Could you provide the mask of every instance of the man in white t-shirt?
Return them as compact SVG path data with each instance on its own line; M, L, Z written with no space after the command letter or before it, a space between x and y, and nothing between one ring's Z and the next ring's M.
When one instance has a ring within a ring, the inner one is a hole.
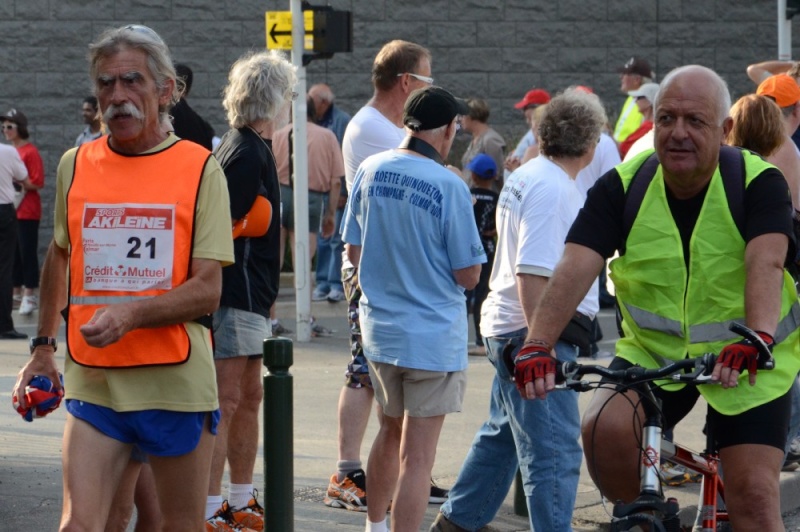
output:
M351 190L358 167L369 156L398 147L405 137L402 119L405 102L412 91L433 84L431 73L431 54L425 47L407 41L393 40L383 46L376 56L372 69L373 97L353 117L347 127L342 144L347 190ZM358 303L361 296L356 266L343 256L342 280L346 298L349 304L348 313L351 335L351 360L345 373L345 384L340 394L338 408L338 453L337 472L332 475L324 501L328 506L366 512L366 477L360 457L361 447L372 407L374 394L367 363L362 350ZM432 485L431 490L432 502L443 502L447 493Z
M579 477L582 457L579 443L580 419L576 393L568 391L548 396L546 401L528 401L522 398L514 383L514 363L509 357L521 347L540 295L563 253L565 237L584 200L574 181L578 172L591 162L607 117L598 99L580 90L569 89L549 102L539 129L540 155L526 163L510 175L501 193L497 208L498 239L489 295L482 307L481 326L489 360L496 368L488 419L477 433L457 479L431 530L438 532L460 532L478 530L490 523L505 499L518 467L521 471L532 531L569 532ZM554 348L560 360L576 360L580 345L588 344L590 323L598 309L596 281ZM518 358L517 367L526 363Z

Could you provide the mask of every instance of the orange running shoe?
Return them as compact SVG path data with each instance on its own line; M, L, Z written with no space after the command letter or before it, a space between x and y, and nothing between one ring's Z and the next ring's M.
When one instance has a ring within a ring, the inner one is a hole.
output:
M258 490L252 491L252 497L249 501L247 506L232 510L232 515L235 522L240 525L254 531L261 532L264 528L264 510L257 500Z
M218 511L209 519L205 522L205 532L212 532L219 531L228 532L254 532L252 529L244 527L235 521L233 517L232 510L227 501L225 500Z
M363 512L367 512L366 483L366 476L362 468L348 473L342 482L338 482L337 474L333 474L330 480L326 495L323 500L324 504L330 507L337 508L342 508L353 511Z

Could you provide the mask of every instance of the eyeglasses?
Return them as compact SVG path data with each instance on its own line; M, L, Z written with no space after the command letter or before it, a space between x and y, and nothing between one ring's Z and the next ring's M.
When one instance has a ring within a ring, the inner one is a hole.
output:
M3 125L3 129L6 130L11 130L16 129L17 125L12 123L11 124L7 124Z
M408 72L404 73L401 73L397 74L397 78L407 74L408 75L413 77L418 80L433 86L434 80L434 78L426 76Z
M634 99L637 101L645 99L647 99L647 97L645 96L642 95L638 96Z

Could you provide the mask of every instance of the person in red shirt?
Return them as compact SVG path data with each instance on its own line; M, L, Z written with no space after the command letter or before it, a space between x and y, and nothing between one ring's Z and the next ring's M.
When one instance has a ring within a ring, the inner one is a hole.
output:
M659 87L658 83L646 83L637 89L628 93L634 99L640 112L644 118L640 126L623 141L619 145L620 156L624 158L633 143L653 129L653 106Z
M17 150L28 171L29 179L22 184L26 194L17 208L18 228L18 241L13 276L15 306L19 302L19 314L28 315L38 308L37 290L39 285L38 236L41 213L41 200L38 190L44 186L44 172L42 159L36 146L29 141L28 120L24 113L12 108L2 118L4 136Z

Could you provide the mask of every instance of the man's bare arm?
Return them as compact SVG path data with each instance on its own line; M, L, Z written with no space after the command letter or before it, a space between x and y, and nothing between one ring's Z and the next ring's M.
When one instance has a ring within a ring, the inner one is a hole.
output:
M788 61L770 60L747 66L747 75L757 85L772 75L783 73L787 72L795 63L792 61Z
M752 239L747 245L745 252L746 281L745 286L745 315L746 325L753 330L765 332L774 337L780 315L781 309L784 268L783 268L788 246L788 236L778 233L768 233ZM735 387L738 382L739 372L716 364L711 378L721 382L724 387ZM749 378L751 386L755 384L757 376L750 374Z
M341 188L341 180L344 177L338 177L331 180L331 188L328 194L329 195L327 207L323 217L321 234L323 238L329 238L332 236L335 229L335 222L336 212L338 207Z
M351 264L358 268L360 262L361 250L361 246L352 244L346 244L346 251L347 257Z
M39 291L40 305L37 336L56 337L61 321L60 310L66 306L66 298L67 294L66 277L68 258L68 250L58 247L53 240L49 247L43 264ZM50 379L55 385L59 387L58 366L55 360L53 347L49 345L39 345L33 352L31 358L19 373L12 393L17 396L18 401L23 407L27 407L27 402L25 398L25 388L35 375L43 375Z
M469 290L473 289L477 284L479 280L482 267L481 263L470 267L454 270L453 273L457 284Z
M522 307L526 323L530 324L536 309L538 306L541 298L549 279L548 277L521 273L517 275L517 282L518 294Z

